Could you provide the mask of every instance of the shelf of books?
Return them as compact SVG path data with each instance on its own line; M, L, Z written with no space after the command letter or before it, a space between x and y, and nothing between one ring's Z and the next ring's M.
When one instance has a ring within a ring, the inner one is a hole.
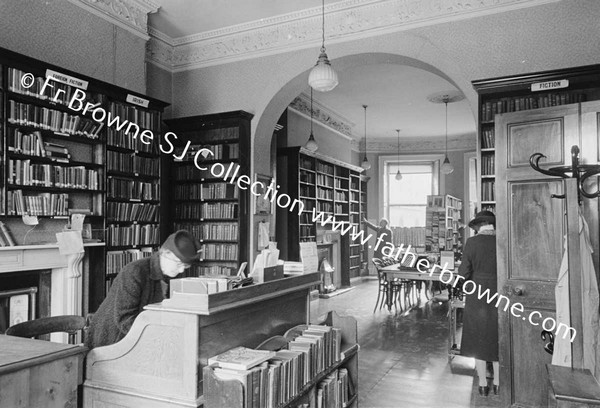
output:
M360 219L361 225L364 229L364 237L368 236L368 231L367 233L366 228L362 222L363 219L367 219L367 213L368 197L367 184L370 177L361 174L360 179ZM366 241L361 247L361 275L368 275L369 273L368 269L369 265L369 245Z
M342 285L349 285L349 279L360 275L361 257L361 248L358 242L354 243L350 238L353 229L357 231L361 228L361 194L360 175L362 168L338 160L300 147L291 147L278 150L277 179L280 186L279 193L289 195L292 202L301 203L297 211L291 211L287 208L277 208L277 227L276 234L283 260L300 261L299 242L316 242L323 231L333 229L331 221L335 219L335 230L347 232L341 236L341 253ZM320 220L314 219L315 214Z
M479 118L477 151L479 160L479 196L480 210L496 211L495 176L495 131L496 115L505 113L549 107L600 99L600 89L597 73L600 66L585 66L571 69L565 69L514 76L473 81L473 85L479 96Z
M243 347L237 347L208 359L208 366L203 369L205 407L254 408L258 407L277 408L305 406L312 407L330 407L341 408L357 406L358 372L358 349L356 330L356 320L351 317L341 317L332 311L323 325L301 325L292 328L282 335L268 340L262 344L276 346L254 349Z
M426 217L425 252L439 253L441 251L452 251L456 253L462 251L462 236L460 230L462 219L462 200L449 195L432 195L427 197Z
M175 119L166 121L171 131L177 134L178 139L173 141L175 148L173 159L169 161L170 173L170 183L169 194L172 200L169 210L170 217L169 228L173 230L185 229L189 231L202 242L203 258L200 264L186 271L187 276L216 275L235 275L241 263L247 261L248 223L248 209L249 197L247 189L242 189L226 180L226 169L236 169L238 177L242 175L249 175L250 163L250 150L249 146L251 114L240 111Z
M148 142L152 138L142 129L151 129L159 136L160 113L166 104L95 79L26 57L0 48L0 219L17 246L55 242L57 232L62 231L68 223L71 215L77 213L86 215L82 234L85 242L105 242L109 245L133 243L137 234L145 238L153 233L145 225L135 224L153 219L143 200L147 199L158 200L159 175L151 161L158 162L156 153L151 157L137 158L132 144L140 145L143 152L156 152L157 140L143 146L137 140ZM94 252L103 259L93 259L94 275L88 283L90 312L94 310L104 297L104 275L115 273L120 269L109 258L110 270L105 270L104 252ZM126 201L138 201L143 208L122 208ZM118 220L119 226L109 223ZM156 243L156 238L152 237L150 241Z

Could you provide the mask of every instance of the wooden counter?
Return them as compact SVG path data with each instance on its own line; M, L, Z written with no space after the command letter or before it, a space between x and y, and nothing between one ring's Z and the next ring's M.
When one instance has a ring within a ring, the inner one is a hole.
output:
M0 335L0 408L69 407L77 407L77 386L83 382L83 373L82 364L87 348L77 345L70 345L4 335Z
M319 273L287 278L210 295L208 310L200 310L192 305L188 308L170 308L161 304L148 305L136 319L129 333L119 343L93 349L87 356L86 380L84 384L84 408L103 406L158 408L171 407L198 407L203 405L202 369L207 363L208 358L237 346L255 347L269 337L283 333L289 328L308 322L308 305L310 288L320 283Z

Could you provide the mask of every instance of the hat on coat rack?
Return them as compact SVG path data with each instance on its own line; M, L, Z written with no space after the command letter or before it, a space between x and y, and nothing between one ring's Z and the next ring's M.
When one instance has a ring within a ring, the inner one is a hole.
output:
M179 258L181 262L191 264L200 261L203 255L202 246L201 244L192 234L185 230L178 230L167 237L166 241L162 244L162 248L170 250L175 255Z
M485 210L484 210L477 213L474 219L473 219L469 222L468 226L472 228L475 226L484 222L490 223L495 225L496 219L495 221L495 216L493 212Z

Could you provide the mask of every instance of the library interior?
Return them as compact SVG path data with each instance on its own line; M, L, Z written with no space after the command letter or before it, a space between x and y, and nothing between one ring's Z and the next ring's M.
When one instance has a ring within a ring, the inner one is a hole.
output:
M335 408L600 407L600 326L598 277L600 266L600 53L600 3L596 0L237 0L217 1L199 0L0 0L0 408L66 407L101 408Z

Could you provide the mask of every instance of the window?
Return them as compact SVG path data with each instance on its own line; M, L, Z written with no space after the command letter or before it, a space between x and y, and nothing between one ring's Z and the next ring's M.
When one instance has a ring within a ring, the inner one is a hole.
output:
M385 169L384 187L385 213L392 227L425 227L427 196L437 193L437 161L399 162L386 162ZM399 167L403 178L398 181L395 177Z

